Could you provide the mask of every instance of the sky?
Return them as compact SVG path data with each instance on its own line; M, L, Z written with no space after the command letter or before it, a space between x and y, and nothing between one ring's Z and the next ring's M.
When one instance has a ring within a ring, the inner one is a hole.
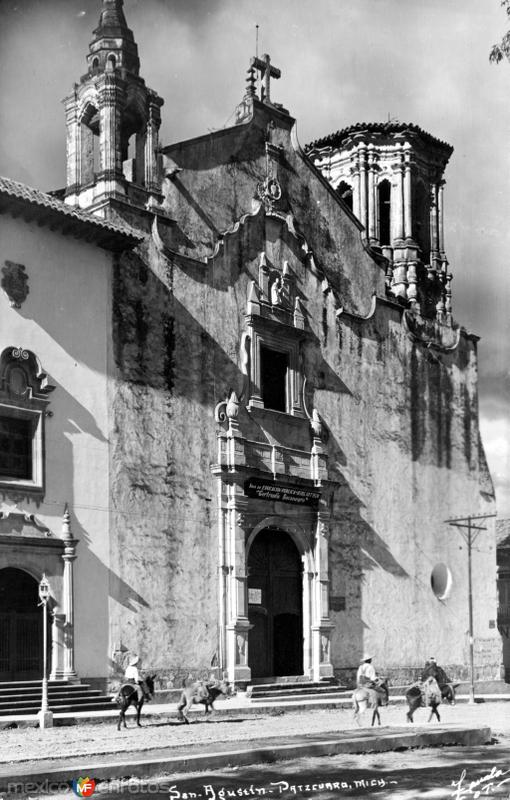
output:
M397 120L416 124L455 147L445 174L445 244L453 276L453 310L456 321L479 336L479 389L481 434L495 486L499 516L510 517L510 254L510 63L488 64L489 49L506 31L506 15L498 0L174 0L124 0L125 15L139 47L142 77L165 101L160 141L165 145L232 124L234 110L244 94L246 71L256 48L256 24L259 32L258 54L268 52L283 76L271 86L272 99L283 104L298 121L298 136L302 145L356 122ZM0 0L0 173L46 191L65 186L65 124L62 100L85 71L88 46L99 18L101 0ZM459 517L474 512L468 507L457 510Z

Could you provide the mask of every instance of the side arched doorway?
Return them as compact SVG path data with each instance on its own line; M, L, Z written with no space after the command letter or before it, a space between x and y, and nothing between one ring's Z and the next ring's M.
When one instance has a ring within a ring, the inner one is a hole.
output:
M15 568L0 569L0 681L34 680L42 678L43 664L43 607L39 606L38 583L33 577L23 570Z
M302 564L300 555L290 535L280 530L266 529L259 532L253 542L248 555L248 613L250 625L248 655L252 678L273 676L300 675L303 671L303 635Z

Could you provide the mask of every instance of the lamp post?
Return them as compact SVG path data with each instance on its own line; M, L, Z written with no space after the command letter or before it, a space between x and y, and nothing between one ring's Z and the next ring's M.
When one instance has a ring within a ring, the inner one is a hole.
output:
M50 585L44 572L38 588L40 603L43 607L43 667L42 690L42 699L41 708L38 713L39 727L42 729L53 726L53 715L51 711L48 707L48 690L47 667L47 606L51 593Z
M472 579L472 546L480 531L488 529L480 525L473 524L474 521L480 522L492 517L496 517L496 514L485 514L469 517L446 520L446 523L460 529L467 529L466 532L459 530L467 544L468 556L468 599L469 621L470 672L470 691L469 704L475 704L474 689L474 647L473 614Z

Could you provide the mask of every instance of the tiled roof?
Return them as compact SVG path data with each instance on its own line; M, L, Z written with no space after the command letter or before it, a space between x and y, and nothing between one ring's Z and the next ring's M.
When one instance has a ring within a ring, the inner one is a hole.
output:
M409 132L418 135L426 142L447 150L448 156L453 152L452 146L434 137L415 124L409 123L392 122L376 123L369 123L361 122L342 129L314 141L304 146L306 152L312 149L330 146L332 147L339 146L349 137L357 133L400 133Z
M510 518L503 519L496 519L496 542L498 547L510 547Z
M80 209L70 206L53 196L13 180L0 176L0 211L22 216L27 221L34 221L94 243L107 250L118 251L128 249L143 241L143 235L127 226L106 220Z

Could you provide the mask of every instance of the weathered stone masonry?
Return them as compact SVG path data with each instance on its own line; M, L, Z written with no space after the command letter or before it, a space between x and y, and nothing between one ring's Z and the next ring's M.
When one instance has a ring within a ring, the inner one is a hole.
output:
M467 561L445 520L456 515L493 513L494 495L479 436L477 398L477 338L456 323L443 229L444 171L453 149L413 125L386 123L353 125L301 149L293 117L271 97L270 83L281 74L266 55L252 61L234 126L161 148L158 138L162 100L140 77L137 47L118 0L105 0L87 57L87 70L66 99L68 181L64 200L37 198L38 209L72 225L113 252L99 260L92 246L83 245L83 261L68 258L58 273L67 315L81 324L70 346L68 328L53 327L51 339L9 308L18 340L41 341L40 361L55 380L56 415L49 439L48 485L65 485L73 534L80 540L74 565L76 606L68 608L80 646L74 666L79 677L114 680L133 652L141 656L144 669L156 670L161 687L178 686L186 676L225 671L237 684L278 675L350 679L363 653L371 650L379 670L401 682L412 678L431 654L455 677L464 677L468 660ZM491 527L473 553L476 670L483 678L499 678L502 645L493 621L496 615L495 546ZM55 530L53 500L38 496L47 528ZM88 312L73 281L95 293L94 313ZM28 305L38 298L37 286L30 267ZM30 571L33 557L16 555L15 566ZM39 281L53 274L51 261L40 263ZM264 91L255 93L255 70L262 72ZM78 396L69 377L80 363ZM16 266L24 260L14 248L8 259Z

